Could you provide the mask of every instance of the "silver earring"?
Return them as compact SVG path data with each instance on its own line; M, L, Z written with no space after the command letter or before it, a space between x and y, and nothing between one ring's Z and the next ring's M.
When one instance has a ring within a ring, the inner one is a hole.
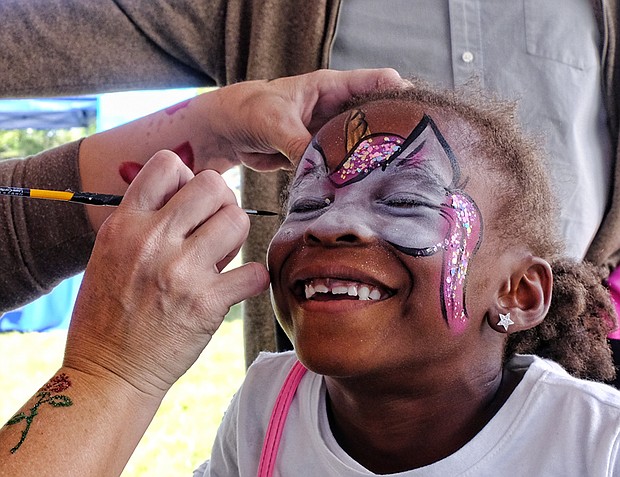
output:
M510 325L514 324L514 323L510 318L510 313L504 314L499 313L499 321L496 325L501 326L506 330L507 332Z

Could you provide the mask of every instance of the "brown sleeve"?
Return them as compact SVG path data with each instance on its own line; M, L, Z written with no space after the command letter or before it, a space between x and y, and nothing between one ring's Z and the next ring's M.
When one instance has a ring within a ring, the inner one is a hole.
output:
M226 0L2 0L0 4L0 17L2 21L0 32L0 96L31 96L64 95L138 89L148 89L213 85L223 81L224 25L222 20L226 6Z
M7 66L0 70L0 96L9 97L86 94L123 90L167 88L188 86L223 85L247 79L264 79L307 72L327 66L340 0L317 0L310 2L291 2L287 0L1 0L0 5L0 64Z
M16 308L48 292L62 280L84 270L93 246L95 235L90 225L84 206L78 204L23 198L12 198L0 196L0 312ZM79 140L78 141L23 159L0 161L0 185L61 190L80 190L78 163Z

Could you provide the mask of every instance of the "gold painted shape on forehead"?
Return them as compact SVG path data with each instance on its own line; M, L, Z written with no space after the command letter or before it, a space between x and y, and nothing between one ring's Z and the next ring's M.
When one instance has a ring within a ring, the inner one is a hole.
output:
M353 150L356 145L365 137L371 134L369 126L365 118L365 114L360 110L351 110L345 122L345 136L347 141L346 148L346 152L348 153Z

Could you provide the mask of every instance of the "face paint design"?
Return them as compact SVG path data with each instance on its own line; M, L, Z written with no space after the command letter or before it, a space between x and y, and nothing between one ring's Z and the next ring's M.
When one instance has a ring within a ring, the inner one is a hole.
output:
M342 187L351 183L361 180L373 170L387 165L388 158L399 150L403 141L400 137L392 135L385 135L379 134L362 141L356 149L352 152L344 163L334 172L330 176L330 180L338 187Z
M471 198L463 193L453 193L447 199L442 211L444 218L450 222L450 232L445 241L444 266L442 272L441 295L444 315L451 329L457 334L462 332L466 325L467 316L465 303L466 283L466 278L469 262L480 245L482 228L481 227L482 220L478 208Z
M354 111L345 123L347 155L330 173L326 156L318 143L313 143L313 149L304 158L293 187L302 193L293 195L310 196L325 188L325 178L336 188L363 187L367 191L366 196L374 194L382 198L357 207L368 216L370 207L376 202L385 210L384 218L374 217L376 233L398 250L413 257L429 257L443 250L443 264L440 288L442 313L449 327L457 334L464 330L467 319L465 304L466 279L469 263L480 244L482 231L482 219L475 203L463 190L465 184L461 179L459 165L449 145L430 117L425 115L407 138L391 133L371 133L362 111ZM327 196L323 201L319 199L292 201L291 213L308 214L322 214L332 203Z
M385 167L389 158L400 150L403 140L400 136L385 134L372 135L361 111L355 110L350 113L345 126L345 134L347 138L347 148L349 152L340 166L328 177L336 187L341 187L361 180L378 167Z

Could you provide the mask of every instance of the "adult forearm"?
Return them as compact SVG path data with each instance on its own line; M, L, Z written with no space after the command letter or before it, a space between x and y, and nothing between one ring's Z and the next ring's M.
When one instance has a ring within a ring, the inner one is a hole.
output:
M83 140L80 150L80 170L82 190L112 194L123 194L134 177L147 160L158 151L165 149L174 151L195 173L208 168L223 173L237 163L230 151L219 151L217 141L210 132L209 124L218 121L220 113L214 104L216 93L206 93L187 101L136 120L113 129L96 134ZM93 227L96 231L112 209L99 207L89 207L88 212Z
M240 83L213 91L119 127L85 139L80 150L80 167L83 190L113 194L122 194L139 169L156 150L169 149L177 153L194 173L207 169L222 172L237 164L264 171L287 167L299 160L310 139L310 133L337 113L342 104L355 94L387 85L403 85L402 80L395 71L387 70L357 70L348 72L320 71L310 74L271 81L257 81ZM89 215L94 228L97 230L110 211L103 208L90 208Z
M55 377L39 390L0 430L0 476L62 475L66 476L103 475L108 476L120 474L159 406L161 399L140 392L126 382L110 373L92 375L63 366Z
M100 230L75 306L67 338L63 366L5 425L0 432L0 475L15 476L48 475L119 475L167 391L192 365L209 342L232 305L264 291L270 281L265 265L254 263L223 272L249 233L250 219L235 203L235 196L217 173L206 171L195 176L172 152L159 152L144 168L129 188L123 202Z

